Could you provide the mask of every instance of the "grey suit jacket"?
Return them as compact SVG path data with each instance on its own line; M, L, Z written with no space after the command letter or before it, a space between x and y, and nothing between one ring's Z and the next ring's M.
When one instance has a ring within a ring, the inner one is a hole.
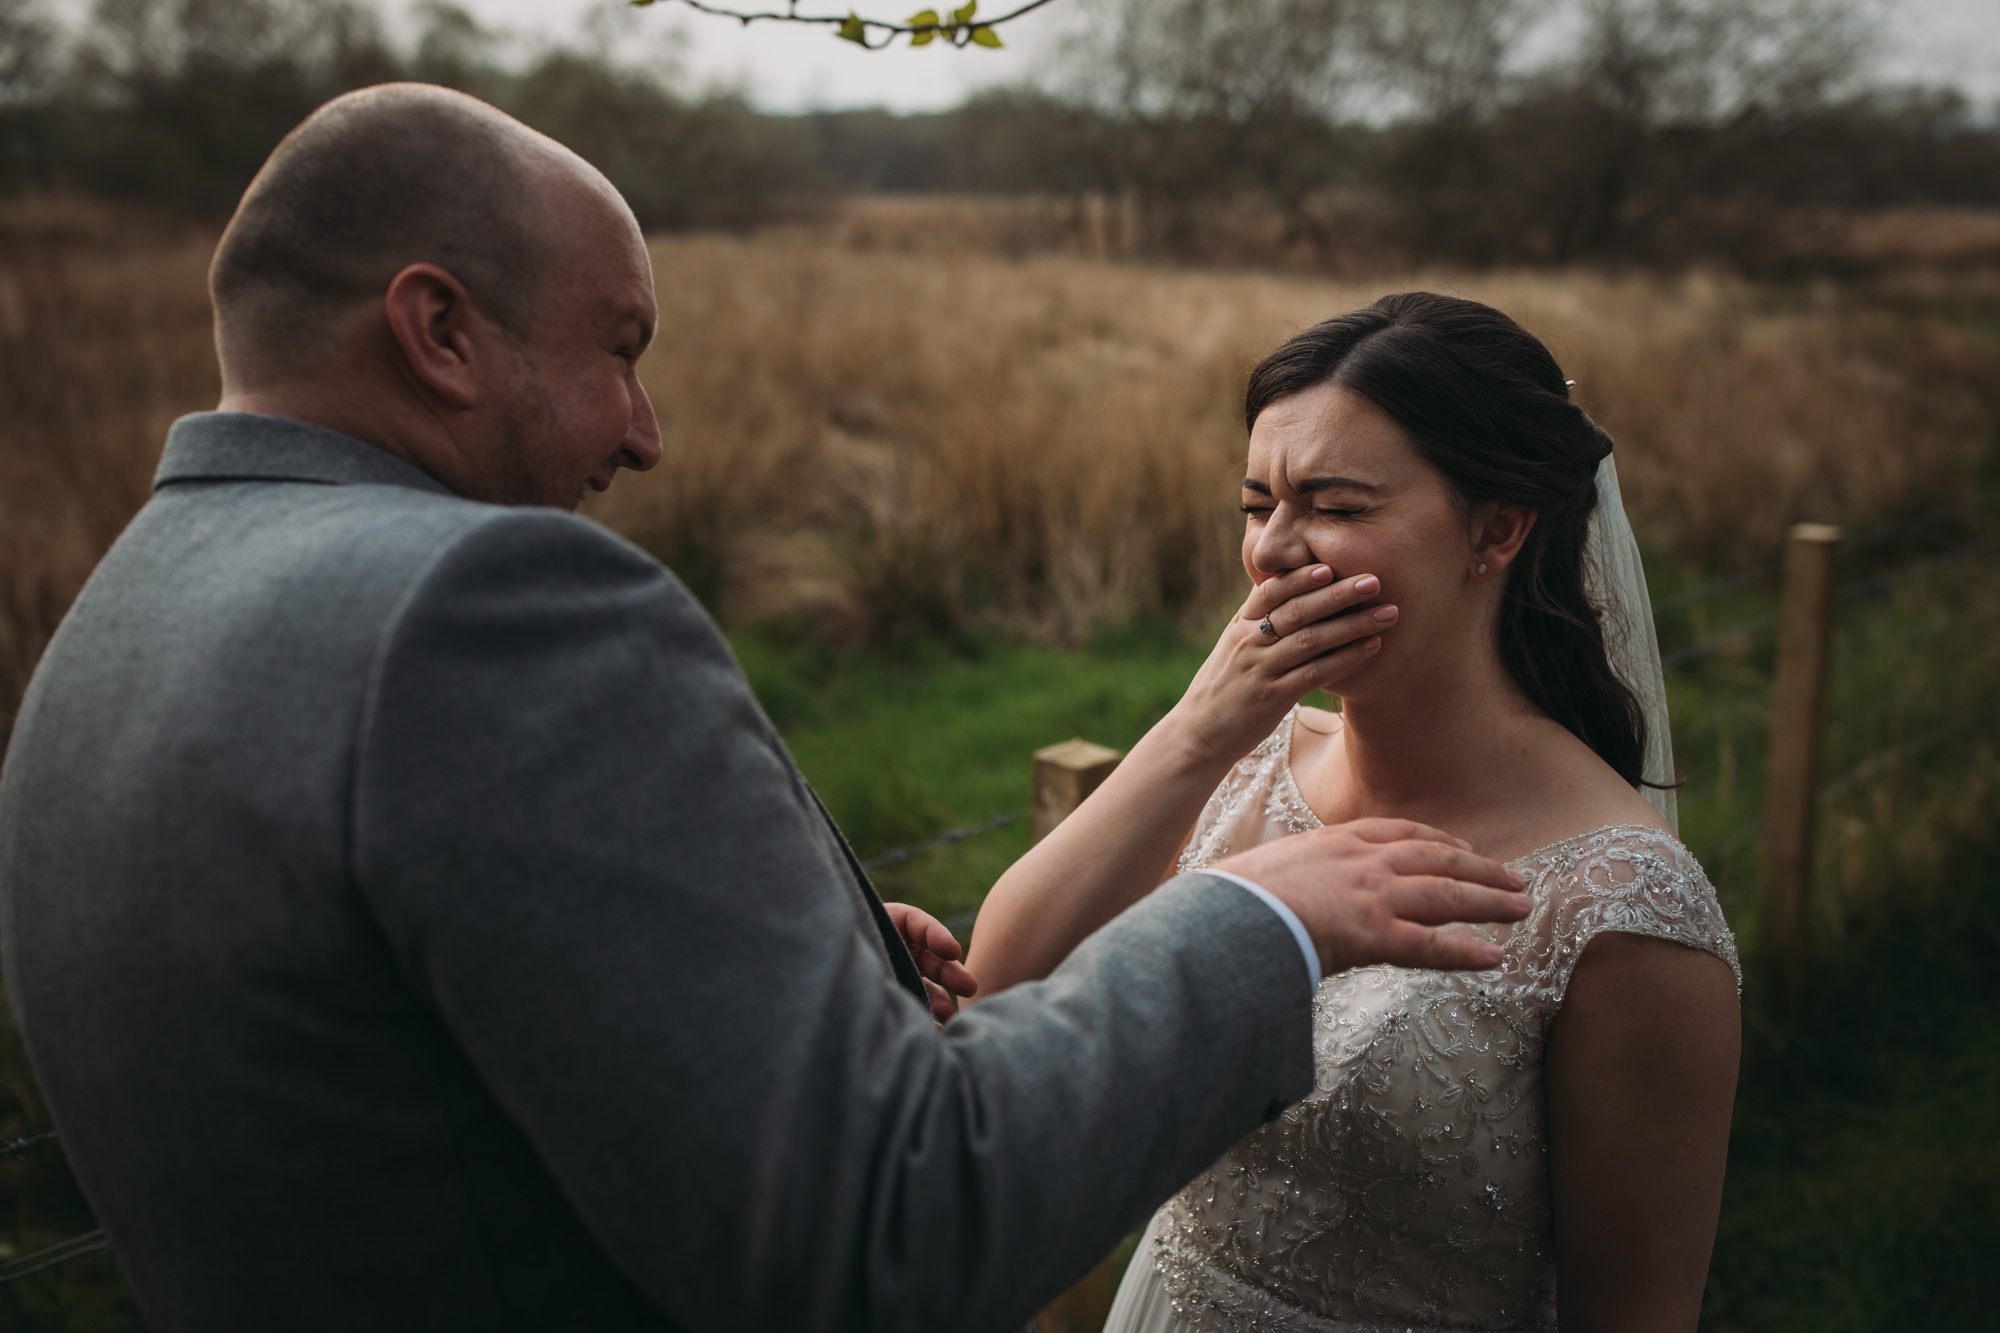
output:
M1177 879L1101 931L1049 980L998 996L938 1030L878 900L760 711L712 622L670 573L643 552L573 515L473 504L363 442L279 418L206 413L175 425L148 503L92 577L34 675L0 777L0 939L11 1001L80 1178L156 1330L997 1329L1019 1324L1230 1143L1310 1087L1309 988L1293 937L1251 894L1211 877Z

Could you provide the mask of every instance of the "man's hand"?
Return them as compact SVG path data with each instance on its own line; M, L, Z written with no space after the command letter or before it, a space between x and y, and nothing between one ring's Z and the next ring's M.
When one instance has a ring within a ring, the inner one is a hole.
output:
M955 998L970 998L978 992L978 982L963 964L963 950L947 928L932 916L907 904L890 902L883 905L901 935L923 977L934 1018L942 1025L957 1013Z
M1405 820L1374 818L1331 826L1266 843L1215 865L1262 886L1297 913L1319 952L1324 975L1378 963L1429 969L1488 969L1501 963L1502 949L1468 932L1439 929L1454 922L1514 922L1527 916L1531 904L1518 875L1499 863L1473 854L1464 842L1433 828Z

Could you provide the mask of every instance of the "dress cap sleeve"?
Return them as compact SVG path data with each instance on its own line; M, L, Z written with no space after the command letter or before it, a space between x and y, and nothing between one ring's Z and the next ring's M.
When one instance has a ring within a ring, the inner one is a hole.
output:
M1520 948L1510 948L1502 968L1559 1007L1575 965L1589 942L1603 932L1621 932L1663 939L1713 954L1729 965L1741 994L1742 974L1735 938L1725 919L1715 891L1698 862L1672 834L1644 825L1610 826L1531 854L1513 864L1529 879L1536 907L1516 931Z

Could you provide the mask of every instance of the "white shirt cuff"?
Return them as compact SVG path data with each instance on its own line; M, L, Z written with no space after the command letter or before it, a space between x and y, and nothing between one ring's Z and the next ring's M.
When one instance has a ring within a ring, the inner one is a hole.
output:
M1322 980L1321 966L1316 949L1305 927L1295 912L1265 888L1239 875L1211 869L1201 873L1234 883L1253 895L1275 912L1288 928L1297 942L1304 958L1311 988L1316 992Z

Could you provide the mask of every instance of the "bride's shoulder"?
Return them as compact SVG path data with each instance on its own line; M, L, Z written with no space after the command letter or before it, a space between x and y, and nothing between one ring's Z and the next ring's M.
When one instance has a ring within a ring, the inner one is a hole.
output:
M1336 733L1342 725L1342 717L1337 711L1301 704L1294 710L1296 724L1301 731L1322 736L1328 736Z
M1670 836L1670 827L1652 803L1582 741L1555 723L1538 739L1527 764L1537 780L1520 784L1518 811L1520 818L1510 842L1516 847L1545 845L1577 831L1613 827L1649 828Z
M1592 940L1605 933L1649 936L1715 955L1728 965L1740 989L1741 973L1735 941L1712 883L1692 853L1648 808L1649 819L1609 823L1539 849L1513 862L1529 881L1535 907L1518 938L1529 974L1560 1002L1571 972Z

